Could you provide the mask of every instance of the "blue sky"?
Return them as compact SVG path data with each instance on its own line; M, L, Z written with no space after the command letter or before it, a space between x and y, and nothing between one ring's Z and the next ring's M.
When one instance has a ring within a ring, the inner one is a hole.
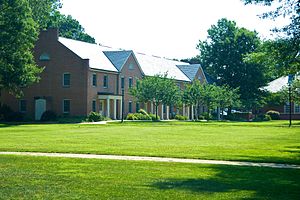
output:
M66 0L62 0L63 6L61 12L65 14L70 14L82 24L88 34L96 38L96 42L105 45L117 48L130 49L149 54L170 58L175 58L179 59L192 57L198 54L196 47L199 40L204 40L207 36L207 30L211 25L216 24L217 20L224 17L236 21L238 26L257 31L262 38L270 38L271 33L269 30L276 25L286 23L286 20L280 19L275 22L271 20L264 20L256 16L271 8L260 6L248 5L246 6L239 0L147 0Z

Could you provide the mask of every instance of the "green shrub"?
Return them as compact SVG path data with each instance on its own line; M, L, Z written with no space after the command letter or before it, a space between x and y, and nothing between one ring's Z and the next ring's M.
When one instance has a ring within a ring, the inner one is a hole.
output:
M129 113L126 117L126 120L137 120L137 119L133 113Z
M185 116L177 114L176 116L175 114L175 119L178 120L187 120L188 118L189 117Z
M45 111L42 115L40 120L43 121L55 121L57 120L57 116L55 112L50 110L46 110L48 111Z
M256 117L252 120L256 122L263 121L271 121L272 120L270 116L271 115L264 114L260 114L256 116Z
M138 113L140 113L144 115L148 115L148 114L144 109L140 109L139 108Z
M156 121L156 115L154 114L149 114L149 116L150 116L152 121ZM157 117L158 117L157 120L160 120L159 114Z
M265 113L270 116L272 120L279 120L280 118L280 113L278 111L270 110L267 112Z
M205 117L202 115L201 115L197 118L200 120L205 120Z
M213 119L212 118L212 115L210 113L206 112L205 111L202 115L204 116L204 119L209 120Z
M90 112L87 118L87 121L90 122L94 122L103 121L104 119L104 118L100 113L96 112Z

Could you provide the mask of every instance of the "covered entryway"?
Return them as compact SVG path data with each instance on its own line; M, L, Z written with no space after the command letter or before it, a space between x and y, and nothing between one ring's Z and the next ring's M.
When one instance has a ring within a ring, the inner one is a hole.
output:
M120 103L120 112L118 113L122 113L122 97L121 95L117 95L104 93L98 93L98 98L100 101L100 106L102 101L102 106L103 106L105 100L106 105L105 116L113 119L117 119L117 110L119 106L117 106L117 102ZM111 111L111 99L113 102L112 113ZM102 114L104 109L103 107L102 107ZM101 110L100 111L101 113Z
M36 99L35 102L35 120L40 120L42 115L46 110L46 99Z

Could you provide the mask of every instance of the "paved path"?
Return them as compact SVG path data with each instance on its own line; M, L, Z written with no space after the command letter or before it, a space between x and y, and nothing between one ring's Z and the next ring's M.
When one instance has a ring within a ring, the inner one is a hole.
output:
M156 157L133 156L108 155L83 154L60 153L45 153L25 152L0 152L0 155L12 155L33 156L56 157L73 158L96 159L122 160L142 161L163 162L189 163L198 164L202 164L225 165L243 166L260 167L281 168L294 169L300 169L300 165L285 164L269 163L259 163L249 162L231 161L211 160L189 159L172 158Z

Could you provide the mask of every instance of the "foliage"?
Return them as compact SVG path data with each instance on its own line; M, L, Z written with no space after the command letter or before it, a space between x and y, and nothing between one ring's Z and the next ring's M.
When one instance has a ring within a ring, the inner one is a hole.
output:
M261 18L266 18L275 19L280 16L289 17L291 23L283 27L278 27L273 30L275 32L285 33L284 37L273 41L267 41L265 48L261 49L253 55L251 57L252 61L257 63L262 62L271 65L275 63L278 70L281 75L294 74L300 70L300 58L299 54L300 38L300 6L299 1L295 0L282 0L278 1L272 0L242 0L246 4L252 3L265 5L266 6L277 5L276 9L263 14Z
M178 104L180 97L180 92L174 80L172 79L167 78L167 74L163 74L165 75L157 75L149 77L148 76L139 81L139 87L134 87L130 90L130 94L135 97L138 102L149 102L149 101L154 103L155 107L156 121L158 118L158 106L159 104L170 105L174 105Z
M270 115L266 114L260 114L256 116L253 120L254 122L265 121L271 121L272 119Z
M208 112L204 112L203 114L202 112L202 116L203 116L205 120L211 120L212 118L212 114Z
M139 113L129 113L126 118L128 120L152 120L152 119L146 111L142 109L141 109L137 112Z
M104 118L100 113L96 112L90 112L87 118L87 121L90 122L94 122L103 121L104 119Z
M17 96L21 94L21 87L25 87L39 80L38 76L42 69L38 68L35 63L33 58L32 51L34 44L37 39L38 34L36 30L37 26L32 17L32 13L27 0L2 0L0 7L0 39L0 90L4 89Z
M153 114L150 113L149 116L150 116L152 121L156 121L160 120L160 116Z
M50 27L58 28L60 36L76 40L92 43L95 43L95 38L92 37L86 33L84 29L77 20L72 18L73 17L69 15L67 16L62 14L58 11L55 11L53 15L50 18L50 20L47 26Z
M175 119L178 120L188 120L188 117L186 116L181 115L177 114L176 116L175 114Z
M279 120L280 118L280 113L278 111L270 110L265 113L270 116L272 120Z
M44 112L41 117L41 121L56 121L57 119L57 115L54 111L48 110Z
M294 102L298 104L300 104L300 79L296 79L292 82L291 87L291 98L292 102ZM279 92L279 94L282 100L280 101L283 102L288 102L289 100L289 88L288 86L284 86Z
M208 32L208 38L204 41L200 41L197 47L200 52L199 58L206 71L216 79L218 85L229 85L227 86L234 89L239 88L240 98L244 106L248 109L250 109L260 96L259 88L265 85L268 80L265 73L267 70L264 66L257 64L249 63L245 63L243 59L246 54L253 52L259 46L260 42L256 32L253 32L246 29L237 27L235 22L223 18L218 21L216 25L212 25Z

